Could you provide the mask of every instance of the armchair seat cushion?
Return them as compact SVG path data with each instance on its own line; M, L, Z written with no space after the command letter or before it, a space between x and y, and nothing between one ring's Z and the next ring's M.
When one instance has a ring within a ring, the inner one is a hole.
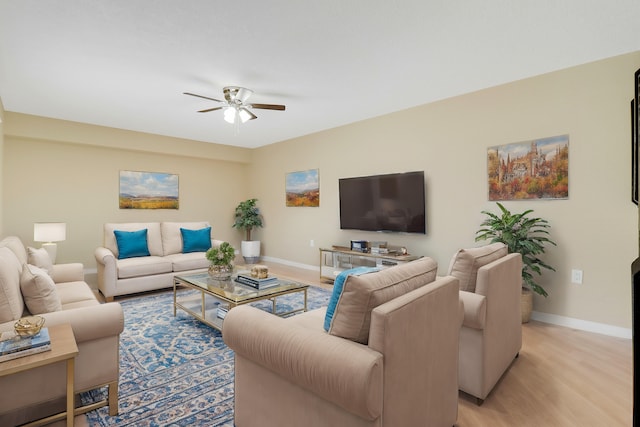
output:
M151 275L155 274L168 273L172 271L172 262L164 257L152 256L140 257L123 259L117 260L118 278L128 278Z

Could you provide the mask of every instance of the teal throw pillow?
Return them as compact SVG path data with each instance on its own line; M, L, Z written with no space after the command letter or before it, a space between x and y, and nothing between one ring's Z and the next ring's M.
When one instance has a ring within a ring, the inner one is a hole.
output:
M180 228L183 242L183 253L198 252L205 252L211 248L211 227L207 227L202 229L194 230Z
M122 259L136 257L148 256L150 255L147 242L147 229L135 231L128 231L114 230L118 248L118 259Z
M324 329L328 332L331 326L335 312L344 289L344 285L349 275L359 275L372 272L376 272L380 269L376 267L358 267L342 271L336 278L334 282L332 294L329 301L325 316Z

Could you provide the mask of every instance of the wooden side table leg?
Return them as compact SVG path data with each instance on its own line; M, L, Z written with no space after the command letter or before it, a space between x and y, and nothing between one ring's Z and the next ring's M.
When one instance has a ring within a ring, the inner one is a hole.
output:
M74 397L75 399L74 390L74 380L75 358L71 358L67 360L67 384L66 391L67 395L66 408L66 413L67 427L74 427Z

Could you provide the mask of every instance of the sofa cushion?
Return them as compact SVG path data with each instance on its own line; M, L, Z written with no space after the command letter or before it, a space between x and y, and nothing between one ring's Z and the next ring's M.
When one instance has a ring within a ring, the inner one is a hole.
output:
M24 300L28 310L32 314L39 314L52 312L61 310L62 306L55 283L46 270L33 265L24 264L20 280L20 286Z
M183 242L182 249L182 253L205 252L211 248L211 226L196 230L187 229L181 227L180 230Z
M142 229L144 230L131 231L114 230L118 248L118 259L122 259L136 257L143 257L150 256L147 241L148 229Z
M118 248L114 232L115 230L128 231L138 231L143 229L147 229L147 244L150 255L155 256L163 256L162 240L160 232L160 222L150 222L148 223L104 223L104 247L108 248L117 258L118 254Z
M17 320L24 314L24 302L20 288L20 277L22 267L15 254L8 247L0 247L0 323Z
M179 272L191 270L201 269L205 269L209 267L210 261L206 259L204 253L200 252L192 252L192 253L167 255L165 258L171 261L172 265L172 270L175 272Z
M427 257L385 269L374 273L366 274L359 276L351 275L346 278L328 333L362 343L367 345L372 310L376 307L397 297L434 281L437 273L437 263L433 259Z
M485 246L474 248L459 250L453 257L449 267L448 274L459 279L460 291L475 292L477 273L479 268L492 262L508 254L508 249L506 245L502 243L494 243Z
M163 222L160 224L163 254L164 256L183 252L183 245L182 236L180 230L182 228L192 230L197 230L209 227L211 226L208 222Z
M85 282L67 282L63 283L57 284L59 298L63 308L63 310L67 310L71 307L75 306L79 306L99 304L93 291Z
M140 257L117 260L117 265L118 279L153 275L155 274L168 273L172 271L172 261L163 257L149 256L147 257Z
M24 245L20 239L16 236L7 236L0 241L0 247L6 247L10 249L14 254L18 260L21 266L25 263L27 263L27 253Z
M338 303L342 296L345 282L349 276L358 276L369 273L372 273L380 270L380 268L363 266L341 271L334 281L332 294L327 305L323 327L325 331L330 331L332 323Z
M42 248L37 249L32 247L27 247L27 263L31 265L35 266L44 270L50 275L52 274L53 264L50 256L46 249Z

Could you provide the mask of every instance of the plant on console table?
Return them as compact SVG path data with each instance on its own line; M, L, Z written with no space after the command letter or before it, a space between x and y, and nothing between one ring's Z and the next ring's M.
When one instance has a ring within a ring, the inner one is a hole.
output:
M235 257L235 249L227 242L223 242L219 246L208 249L205 255L210 262L209 273L214 279L225 280L230 278L233 272L233 261Z
M508 248L508 253L521 253L523 262L522 274L523 284L523 304L528 305L532 304L531 291L545 297L549 296L544 288L534 280L534 273L542 276L542 269L556 270L538 257L545 253L545 244L551 244L555 246L557 244L548 238L550 225L545 219L527 216L534 210L527 210L521 213L513 214L501 204L497 204L503 214L499 215L486 211L481 212L488 216L481 224L481 229L476 232L476 241L489 240L493 243L498 242L504 243ZM523 322L527 321L531 311L531 306L523 308Z
M251 238L252 229L263 227L263 218L258 207L256 205L257 199L253 198L242 202L235 208L235 221L232 227L245 230L246 236L246 240L241 241L241 252L246 262L250 264L255 263L259 260L260 254L260 240L252 241Z

